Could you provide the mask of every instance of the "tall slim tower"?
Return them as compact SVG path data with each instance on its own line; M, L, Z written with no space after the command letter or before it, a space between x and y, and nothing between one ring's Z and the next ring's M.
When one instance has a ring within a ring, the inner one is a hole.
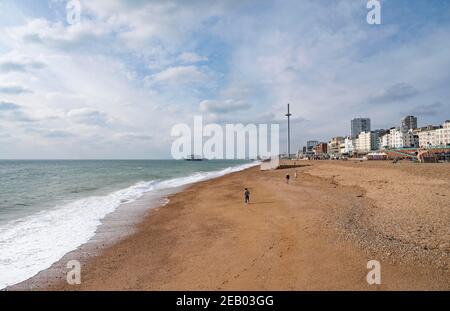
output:
M292 115L290 112L290 104L288 104L287 107L287 114L284 116L287 116L288 122L288 157L290 157L290 127L290 118Z

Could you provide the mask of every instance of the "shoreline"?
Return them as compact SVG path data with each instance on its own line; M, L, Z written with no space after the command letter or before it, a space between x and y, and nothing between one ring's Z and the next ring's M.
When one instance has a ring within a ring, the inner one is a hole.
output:
M282 290L310 290L349 289L353 290L450 289L448 266L438 264L429 266L416 264L417 256L402 258L411 251L406 248L386 256L386 251L379 244L390 250L391 244L383 240L377 242L374 249L358 242L352 236L367 238L362 231L346 226L348 219L355 220L354 209L348 202L353 202L364 213L356 216L365 220L365 212L383 212L371 192L340 179L346 174L355 175L359 171L374 173L385 170L396 173L397 168L386 164L334 163L318 163L314 161L299 169L300 177L287 186L282 179L288 170L260 172L257 167L189 185L180 192L169 196L170 202L163 207L151 210L136 226L136 231L116 243L101 250L98 255L82 263L82 284L78 286L67 285L64 281L65 273L45 278L33 278L7 289L68 290ZM383 281L381 286L369 287L365 279L367 273L366 262L374 256L383 264ZM242 203L241 192L245 185L249 187L254 201L246 208ZM378 229L375 224L363 222L359 225L368 231ZM433 186L440 183L436 179L421 175L419 180L428 178ZM381 233L387 232L397 238L395 234L388 225ZM29 286L39 283L40 287ZM448 263L448 255L443 258Z
M196 183L216 178L257 165L256 161L248 163L232 166L221 169L211 171L197 172L193 174L184 176L176 177L160 181L160 187L144 193L137 199L130 202L121 203L114 211L108 214L101 220L92 237L72 250L68 251L59 259L46 268L39 271L32 276L15 284L7 286L1 290L44 289L53 278L56 283L67 270L66 264L73 260L77 260L83 265L92 258L101 254L102 250L112 246L127 237L133 234L137 229L139 224L148 214L153 209L157 209L166 205L169 201L169 197Z
M66 266L71 260L78 260L83 266L93 258L101 255L103 250L113 246L117 243L136 232L140 222L151 210L160 208L167 204L166 198L173 192L165 191L161 191L161 193L149 193L138 199L132 202L122 204L114 211L101 220L101 224L97 228L93 236L87 241L68 253L45 269L40 271L33 276L23 281L2 289L7 291L14 290L44 290L52 284L60 282L66 274L68 270ZM182 191L182 187L179 187L178 191Z

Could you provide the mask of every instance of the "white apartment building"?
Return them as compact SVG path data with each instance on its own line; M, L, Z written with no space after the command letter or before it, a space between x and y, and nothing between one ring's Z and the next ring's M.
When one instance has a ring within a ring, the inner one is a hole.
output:
M362 153L366 153L379 148L379 137L377 132L361 132L355 142L355 150L358 152Z
M391 139L392 139L391 136L390 131L384 135L383 134L380 138L380 148L383 149L387 149L391 148L392 144Z
M436 130L434 129L430 129L426 130L422 130L418 132L419 142L419 147L422 148L430 147L435 145L435 135L434 135Z
M340 153L343 154L349 155L353 154L354 150L354 146L355 140L350 137L345 137L344 141L340 144Z
M406 148L417 147L418 143L417 138L413 130L409 130L405 132L400 128L391 128L388 133L380 137L380 147L383 149L389 149Z
M358 136L355 141L355 148L357 152L370 152L371 150L371 137L370 132L361 132Z
M394 148L409 148L414 147L417 145L416 141L415 136L412 130L408 130L407 132L403 132L400 128L394 128L394 129L390 131L391 141L391 147Z
M445 146L450 144L450 120L448 120L443 124L442 128L435 130L435 136L434 141L435 139L435 145L440 146Z
M422 148L433 146L444 146L450 144L450 120L446 120L442 127L438 127L438 128L430 126L417 132L419 137L419 146Z

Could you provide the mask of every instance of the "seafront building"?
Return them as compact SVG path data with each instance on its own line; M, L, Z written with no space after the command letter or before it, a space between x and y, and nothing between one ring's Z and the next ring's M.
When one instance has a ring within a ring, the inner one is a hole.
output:
M435 145L435 130L439 129L441 127L437 126L430 125L416 129L415 133L418 137L419 143L419 147L422 148L431 146Z
M353 155L354 149L355 140L348 136L346 137L345 137L343 142L341 142L340 149L340 154L345 156L349 156Z
M356 118L352 120L351 121L351 137L353 138L357 138L358 135L362 132L370 132L371 130L371 123L370 118Z
M435 142L438 144L436 145L443 146L450 145L450 120L446 120L440 129L435 130Z
M306 146L303 146L302 150L299 150L297 154L297 157L302 158L313 158L315 154L314 147L319 144L319 141L315 140L308 140Z
M380 135L380 149L390 149L409 148L418 147L419 143L419 139L416 133L417 125L417 117L413 116L407 116L401 119L400 127L392 127L386 132L382 135Z
M422 128L417 128L417 117L413 116L402 117L400 126L390 128L389 130L368 130L359 132L356 137L350 136L343 137L341 136L334 137L327 143L312 140L307 142L307 146L303 147L303 152L299 152L299 157L337 158L357 155L378 156L386 156L386 150L394 149L417 148L442 147L450 147L450 120L445 121L443 125L437 126L430 125ZM352 133L360 127L370 128L370 119L366 118L358 118L352 120Z
M392 148L393 143L392 140L391 130L395 129L393 128L391 128L386 134L381 136L380 139L379 145L381 149L388 149Z
M417 117L413 116L407 116L401 119L401 130L404 132L408 132L409 130L413 130L417 128Z
M314 148L315 155L320 156L324 155L328 153L328 145L327 143L321 142L322 143L318 143Z
M446 120L442 126L434 126L430 125L422 128L417 129L415 132L418 137L418 143L420 148L425 148L433 146L445 146L450 145L450 120Z
M341 143L343 143L345 139L342 137L338 136L331 139L331 140L328 144L328 153L333 156L337 156L340 155L341 151Z
M380 149L390 149L407 148L418 147L419 143L418 141L418 137L411 128L407 131L403 131L403 128L399 127L395 128L396 127L392 128L385 134L380 137Z
M319 141L313 140L309 140L311 141L307 141L306 150L307 151L313 151L314 147L318 144L319 144Z
M366 132L364 131L359 134L355 140L355 151L361 153L366 153L371 151L371 137L370 132Z
M360 133L355 141L355 148L356 152L361 153L367 153L374 150L378 150L379 146L379 132L377 131L369 131L367 132L362 132Z

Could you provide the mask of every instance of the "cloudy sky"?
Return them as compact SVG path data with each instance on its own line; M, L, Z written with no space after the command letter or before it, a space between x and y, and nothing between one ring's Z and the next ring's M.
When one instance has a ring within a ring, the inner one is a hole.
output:
M205 122L258 123L281 122L288 102L294 115L292 143L295 148L301 147L308 139L327 140L333 136L350 134L350 118L361 116L371 117L373 127L386 128L398 125L401 117L408 114L418 115L419 125L440 124L450 116L450 0L382 0L382 25L370 25L366 23L367 0L217 1L191 1L97 0L81 1L81 21L72 25L68 23L65 0L0 0L0 158L169 158L172 140L170 133L173 124L192 123L193 115L203 115ZM281 141L286 136L283 123Z

